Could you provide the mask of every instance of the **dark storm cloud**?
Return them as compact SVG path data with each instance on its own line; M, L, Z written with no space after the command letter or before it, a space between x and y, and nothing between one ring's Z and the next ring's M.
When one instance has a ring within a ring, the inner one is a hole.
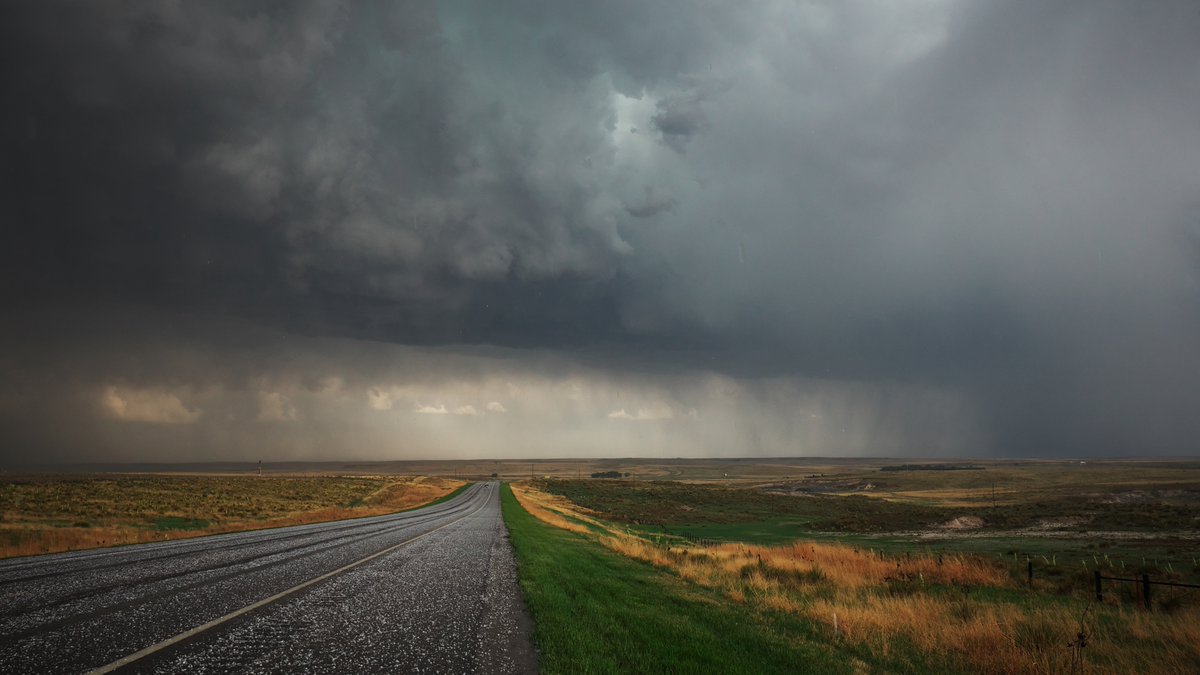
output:
M589 186L543 173L524 118L508 124L505 111L472 96L428 6L283 3L271 9L218 5L36 6L8 8L5 86L10 95L5 139L6 191L17 227L6 260L18 283L7 286L16 302L30 303L91 295L173 306L231 306L243 314L269 313L317 330L353 331L401 340L485 340L461 320L477 295L497 294L495 287L555 278L554 296L570 295L587 307L591 283L608 281L621 243L602 213L590 213L595 196ZM406 320L378 322L379 302ZM563 323L595 313L570 311Z
M675 207L677 202L674 198L666 194L662 194L651 187L647 186L643 197L638 203L625 205L625 211L630 215L636 218L650 218L659 214L669 211Z
M658 112L651 120L655 128L661 133L663 141L677 152L683 153L690 138L698 133L706 121L699 96L669 98L658 103Z
M107 415L185 421L216 389L286 419L285 395L268 384L334 377L339 358L355 387L382 386L368 376L397 355L372 349L316 360L311 336L455 349L497 345L516 350L469 367L497 373L518 362L556 382L571 368L538 366L547 351L623 382L639 373L659 374L667 389L639 403L647 412L690 409L679 373L707 371L766 381L779 377L854 385L747 386L734 409L763 425L757 452L786 452L788 406L825 390L874 444L887 433L906 439L888 452L952 451L1021 454L1193 452L1200 376L1200 79L1199 14L1189 2L945 3L817 2L675 7L656 2L562 3L527 0L509 3L19 3L1 8L0 211L5 319L6 425L30 448L54 425L57 398L79 418L109 404ZM803 451L870 451L822 432Z

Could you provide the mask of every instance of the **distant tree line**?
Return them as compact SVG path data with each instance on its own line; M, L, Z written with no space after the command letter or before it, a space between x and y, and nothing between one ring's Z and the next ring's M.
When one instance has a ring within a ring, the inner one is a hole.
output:
M623 474L620 471L605 471L601 472L595 472L591 474L591 478L614 479L631 476L628 472Z

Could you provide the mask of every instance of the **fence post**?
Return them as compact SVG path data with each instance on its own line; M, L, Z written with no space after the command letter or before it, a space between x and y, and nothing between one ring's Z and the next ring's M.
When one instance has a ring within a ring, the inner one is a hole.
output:
M1103 602L1102 591L1102 580L1101 575L1099 570L1094 571L1094 580L1095 584L1096 598L1097 602Z
M1143 591L1143 596L1146 610L1151 612L1151 602L1150 583L1148 574L1143 573L1142 577Z
M1028 582L1032 585L1033 577L1033 566L1032 561L1027 561L1027 570Z

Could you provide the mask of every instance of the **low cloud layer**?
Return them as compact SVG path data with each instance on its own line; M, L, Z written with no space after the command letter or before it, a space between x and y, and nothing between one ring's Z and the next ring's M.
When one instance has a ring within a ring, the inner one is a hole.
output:
M129 389L110 386L103 390L99 398L102 407L114 420L160 424L187 424L197 422L204 412L199 409L189 409L185 407L178 395L159 390L149 389Z
M67 356L58 366L77 375L70 394L42 377L44 359L59 358L55 345L22 354L29 367L15 370L23 393L19 404L5 406L4 425L37 433L15 442L40 444L37 462L95 457L122 460L254 459L258 457L384 459L401 457L714 456L744 455L899 454L918 446L924 455L950 455L978 443L970 401L953 391L915 385L850 382L791 375L744 377L693 369L619 370L604 364L588 365L555 351L470 348L411 347L344 339L315 338L251 329L239 335L257 348L232 351L205 338L152 339L133 348L143 369L134 369L118 355L133 346L119 341L112 357L93 360L98 354ZM169 389L147 383L162 381L166 367L172 380L190 384Z
M1200 389L1200 83L1200 12L1182 0L1145 7L1123 2L762 2L681 10L647 3L415 2L12 5L0 9L0 81L7 103L0 115L1 458L193 460L270 452L273 457L774 454L1152 455L1194 453Z

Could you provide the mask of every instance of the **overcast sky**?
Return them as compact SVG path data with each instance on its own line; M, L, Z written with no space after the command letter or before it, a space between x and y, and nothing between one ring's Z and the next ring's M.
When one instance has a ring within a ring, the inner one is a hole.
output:
M682 2L521 0L414 2L21 2L0 7L0 318L0 464L53 461L628 456L1135 456L1197 454L1200 440L1200 11L1193 0Z

